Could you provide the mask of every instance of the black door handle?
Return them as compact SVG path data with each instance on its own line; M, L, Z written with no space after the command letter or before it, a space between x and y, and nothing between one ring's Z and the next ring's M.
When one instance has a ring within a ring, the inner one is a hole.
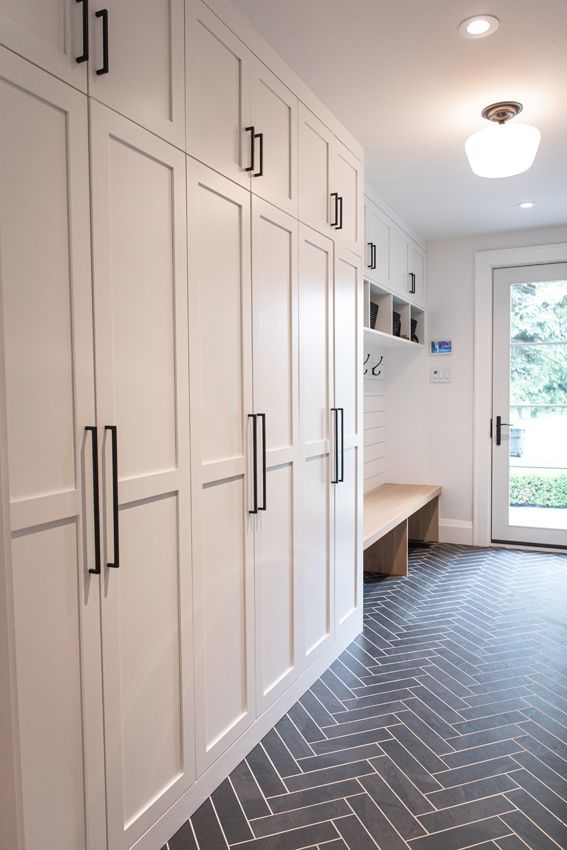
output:
M102 18L102 33L103 55L103 66L95 71L97 75L104 75L109 73L109 37L108 18L109 16L108 9L103 9L96 11L95 16L98 18Z
M411 272L409 274L411 280L410 289L409 291L411 295L416 293L416 277L415 273Z
M374 271L377 267L376 254L377 247L375 243L372 243L372 268Z
M343 196L338 196L338 211L339 209L338 218L339 222L336 226L337 230L343 229Z
M85 431L92 434L92 464L93 486L93 502L94 524L95 546L95 567L89 569L89 574L101 574L100 529L100 510L99 487L98 452L98 430L96 426L86 426Z
M331 408L331 411L334 415L334 474L331 480L332 484L339 484L339 456L338 433L338 408Z
M107 568L119 568L120 564L119 523L118 460L117 426L112 425L110 426L105 426L105 431L111 431L112 459L112 488L113 510L113 538L114 552L113 561L107 563Z
M251 172L255 171L255 126L249 126L245 128L245 132L250 133L250 165L245 168L246 172Z
M340 454L341 462L340 464L341 468L341 472L339 477L338 475L338 483L344 483L344 408L337 408L341 415L341 449Z
M331 221L330 226L333 227L337 227L338 223L338 193L335 192L331 193L331 198L334 199L334 221Z
M253 443L252 452L253 456L252 460L253 476L253 508L248 512L251 514L258 514L258 498L257 475L257 416L254 414L248 414L248 419L252 419L252 445Z
M267 457L266 434L266 414L261 413L257 415L260 419L262 424L262 488L263 492L262 505L257 506L259 511L266 511L267 507L267 503L266 499L267 493Z
M496 418L496 446L500 446L502 442L502 426L507 426L509 427L511 423L502 422L502 418L498 415Z
M82 16L82 33L83 51L81 55L76 58L76 62L79 63L87 62L89 58L89 17L88 0L76 0L77 3L83 3Z
M252 175L255 177L259 177L263 176L263 171L264 149L264 135L265 134L261 133L254 134L254 139L258 139L260 144L260 163L259 170Z
M373 243L369 242L368 246L370 250L370 262L368 266L369 269L373 269Z

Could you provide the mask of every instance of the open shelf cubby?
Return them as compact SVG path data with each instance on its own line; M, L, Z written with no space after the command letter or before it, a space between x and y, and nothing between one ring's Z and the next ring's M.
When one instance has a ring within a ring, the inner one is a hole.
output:
M364 321L365 343L385 349L399 349L416 350L422 347L424 338L425 316L424 311L407 301L370 281L366 280L364 286ZM417 344L411 341L412 318L415 323L415 333L419 340ZM394 334L394 312L399 316L399 333Z

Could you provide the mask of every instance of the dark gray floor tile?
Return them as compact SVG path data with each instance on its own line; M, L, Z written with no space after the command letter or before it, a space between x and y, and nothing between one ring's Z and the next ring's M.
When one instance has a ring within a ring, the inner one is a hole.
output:
M270 810L246 762L245 761L240 763L230 775L233 786L248 819L262 816L270 813Z
M377 730L400 723L402 718L408 713L401 710L399 714L382 714L365 718L344 722L331 727L325 727L323 730L328 739L340 738L344 736L372 730ZM317 744L313 744L315 749Z
M503 793L514 789L518 787L512 776L503 773L500 775L473 781L429 794L427 799L438 809L449 807Z
M350 734L342 736L334 736L329 740L318 742L314 742L312 746L316 754L320 755L336 751L360 746L365 744L378 743L392 739L392 735L388 729L384 728L374 729ZM394 717L394 725L392 728L392 733L400 724ZM302 760L302 766L306 763Z
M448 742L457 750L469 749L476 746L482 746L502 741L510 740L521 737L524 733L521 727L514 724L497 727L481 732L475 732L455 737L449 737Z
M395 712L405 710L404 702L398 701L392 702L388 701L380 701L378 704L351 710L335 714L334 716L338 723L349 723L355 720L394 714ZM328 729L325 726L325 731ZM521 734L521 729L518 733Z
M404 705L416 714L419 719L433 730L441 739L446 740L456 736L456 730L434 710L419 698L414 697L404 701Z
M488 717L495 714L517 710L522 712L529 705L526 701L520 698L505 699L499 700L492 703L480 705L475 707L467 708L460 711L464 720L473 720Z
M377 846L358 818L354 815L340 819L335 822L335 826L340 833L348 849L349 850L376 850Z
M567 847L567 826L539 802L529 793L522 789L517 789L519 790L507 792L507 796L517 807L524 814L540 828L544 833L555 841L561 847ZM562 810L563 819L567 819L567 807L563 803Z
M188 820L169 841L169 850L198 850L191 825Z
M476 780L511 772L516 768L516 764L510 756L505 757L492 759L464 767L452 769L442 772L436 774L435 777L442 786L447 788Z
M461 826L438 833L419 838L411 842L411 850L463 850L484 841L496 839L510 832L509 827L499 817L494 817L471 824Z
M453 724L458 734L464 735L472 733L476 733L503 726L514 724L520 724L526 720L525 715L517 711L513 711L490 715L490 716L475 720L471 720Z
M309 745L288 716L284 716L276 725L275 728L294 758L300 758L313 754Z
M238 850L299 850L314 844L317 845L331 840L339 836L332 823L328 822L303 827L275 835L254 839L238 845ZM210 850L206 846L200 850Z
M420 822L425 828L428 833L437 832L503 814L514 810L515 806L503 795L498 795L454 806L435 812L423 815L419 818Z
M340 700L321 678L312 686L311 691L331 715L336 712L344 710L344 705ZM350 697L353 694L347 689L345 689Z
M396 715L401 722L424 744L437 755L444 755L453 751L453 747L412 711L402 711Z
M432 810L433 806L404 772L386 755L371 761L372 766L379 775L408 808L412 814L416 816Z
M463 749L444 756L447 767L452 768L462 767L483 761L520 752L522 749L521 738L517 738L479 746L475 746L468 749Z
M521 770L514 773L514 779L520 786L561 821L567 822L567 800L559 796L542 782L526 770Z
M412 695L415 696L425 704L432 711L448 724L452 726L462 722L461 716L445 702L429 689L422 686L420 686L412 689Z
M512 835L498 840L497 839L496 846L498 850L530 850L529 846L518 836Z
M302 790L339 781L346 779L365 775L374 771L368 760L360 760L358 761L327 768L315 771L294 777L290 777L287 781L288 791L293 791Z
M381 747L390 758L408 777L419 790L423 793L430 792L436 790L440 787L439 783L417 760L410 752L408 752L397 740L382 743Z
M224 833L229 844L246 840L253 837L253 835L238 799L228 778L215 791L211 797Z
M442 760L427 746L407 727L403 723L397 726L391 727L392 734L414 758L418 760L429 773L433 773L447 769L448 765Z
M284 778L301 772L300 768L276 730L272 729L262 740L262 745L266 753L280 776Z
M246 759L249 767L253 774L260 788L266 797L286 792L286 788L280 777L272 764L262 746L258 745L249 754Z
M358 818L380 848L386 850L407 850L407 845L369 795L363 794L349 799L349 803Z
M308 691L301 697L300 702L309 715L315 722L320 727L327 725L331 725L336 722L330 713L316 696L310 691Z
M359 782L394 827L405 840L418 837L424 834L425 830L407 807L380 775L362 777Z
M356 778L352 778L323 785L270 798L270 807L275 814L320 803L339 799L359 793L361 789Z
M223 834L216 814L209 797L197 810L194 814L191 819L197 841L200 848L206 847L209 850L227 850L228 846Z
M308 714L303 706L298 702L292 707L288 713L289 717L293 722L300 733L307 742L311 743L324 737L319 726L315 722L312 717Z
M567 802L567 764L564 768L560 763L556 765L562 773L551 768L546 764L530 752L523 750L514 756L514 760L531 774L542 782L552 791ZM517 774L516 772L513 777L516 778Z
M376 757L381 753L376 744L365 744L367 745L344 749L322 755L314 756L299 760L299 765L304 772L315 771L334 766Z
M251 825L256 838L290 830L311 824L320 823L351 814L351 809L344 798L333 801L315 804L307 807L299 808L252 821Z
M511 830L524 840L529 850L558 850L558 845L540 830L538 826L534 823L520 811L518 811L501 816Z

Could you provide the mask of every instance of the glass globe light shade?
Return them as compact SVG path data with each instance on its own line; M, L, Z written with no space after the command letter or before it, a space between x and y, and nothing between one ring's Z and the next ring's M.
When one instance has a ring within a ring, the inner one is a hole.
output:
M532 166L540 144L541 134L536 127L520 123L495 124L495 125L479 131L468 138L465 144L465 149L471 168L476 175L487 178L500 178L512 176L525 172Z

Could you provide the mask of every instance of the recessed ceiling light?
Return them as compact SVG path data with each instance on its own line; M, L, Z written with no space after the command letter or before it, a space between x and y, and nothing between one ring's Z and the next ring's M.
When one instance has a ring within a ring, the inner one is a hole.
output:
M536 203L532 201L525 201L517 204L518 207L522 209L530 209L536 206Z
M479 15L464 20L459 26L459 32L463 37L473 39L485 37L494 33L499 28L499 20L495 16L489 15Z

